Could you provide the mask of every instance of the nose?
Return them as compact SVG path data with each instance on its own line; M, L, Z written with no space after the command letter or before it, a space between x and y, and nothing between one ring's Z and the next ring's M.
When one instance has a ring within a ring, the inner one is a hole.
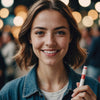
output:
M46 46L51 47L55 47L56 46L56 42L55 38L53 34L49 34L48 36L47 34L46 41L45 42Z

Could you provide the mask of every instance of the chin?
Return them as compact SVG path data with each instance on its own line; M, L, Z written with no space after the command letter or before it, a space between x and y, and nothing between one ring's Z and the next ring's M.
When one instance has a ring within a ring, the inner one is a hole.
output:
M44 62L46 65L51 66L57 65L57 61L53 61L55 60L51 61L48 61Z

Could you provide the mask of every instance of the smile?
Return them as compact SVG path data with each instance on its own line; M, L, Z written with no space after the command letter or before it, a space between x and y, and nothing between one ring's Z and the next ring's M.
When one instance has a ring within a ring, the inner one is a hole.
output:
M57 53L57 49L56 51L43 51L43 52L51 54L56 53Z
M42 50L42 52L43 52L48 56L54 56L61 50Z

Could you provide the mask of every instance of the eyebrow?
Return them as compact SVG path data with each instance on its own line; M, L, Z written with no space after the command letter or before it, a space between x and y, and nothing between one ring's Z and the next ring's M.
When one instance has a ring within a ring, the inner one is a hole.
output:
M33 30L35 29L39 29L48 30L46 28L42 27L34 27Z
M69 28L64 26L60 26L53 29L56 30L63 29L67 29ZM36 29L40 29L47 30L47 28L41 27L34 27L33 30Z
M68 27L62 26L58 27L53 29L55 30L64 29L68 29Z

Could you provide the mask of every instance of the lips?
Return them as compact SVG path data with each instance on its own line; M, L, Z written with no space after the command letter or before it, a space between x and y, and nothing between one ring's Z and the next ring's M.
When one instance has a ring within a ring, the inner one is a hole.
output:
M43 52L49 56L53 56L57 54L58 51L59 53L59 50L42 50Z

